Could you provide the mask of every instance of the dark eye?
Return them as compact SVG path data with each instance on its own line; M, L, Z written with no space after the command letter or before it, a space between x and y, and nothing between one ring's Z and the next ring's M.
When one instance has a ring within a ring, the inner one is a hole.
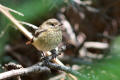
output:
M52 23L50 23L51 26L56 26Z

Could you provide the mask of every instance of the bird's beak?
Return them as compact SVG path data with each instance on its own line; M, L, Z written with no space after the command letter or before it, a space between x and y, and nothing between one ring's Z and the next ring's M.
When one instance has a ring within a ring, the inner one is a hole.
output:
M63 24L61 22L59 25L61 30L64 31L65 31L65 28Z
M59 26L63 26L62 22L61 24L60 22Z

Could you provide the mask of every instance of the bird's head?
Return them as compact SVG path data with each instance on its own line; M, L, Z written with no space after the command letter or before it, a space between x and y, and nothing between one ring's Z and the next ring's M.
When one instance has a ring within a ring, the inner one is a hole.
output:
M49 19L43 23L41 27L43 29L62 29L60 27L63 25L56 19Z

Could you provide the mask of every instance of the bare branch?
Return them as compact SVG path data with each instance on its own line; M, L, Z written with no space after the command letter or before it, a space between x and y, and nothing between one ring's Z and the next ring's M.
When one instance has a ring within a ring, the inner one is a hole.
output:
M4 8L8 11L10 11L17 14L21 16L23 16L25 15L17 11L7 7L5 7ZM2 6L3 8L3 6L0 4L0 6Z
M64 26L66 30L66 31L68 34L70 38L71 43L75 44L76 46L78 44L76 36L73 30L71 25L68 20L67 20L63 14L58 14L58 18L60 19L62 24L66 26Z
M44 66L43 68L41 65L41 63L40 63L38 64L37 64L27 68L23 68L9 71L5 72L0 74L0 80L3 79L4 79L17 76L29 74L29 73L40 72L50 71L50 69L49 68Z
M28 26L36 30L38 29L38 27L34 25L23 21L19 21L20 23Z
M50 71L50 69L49 68L57 70L66 71L64 72L70 73L74 75L79 76L84 78L85 76L80 73L76 71L71 69L70 67L64 66L62 64L62 66L58 64L56 64L49 62L48 64L40 62L41 63L39 63L27 68L23 68L9 71L1 73L0 76L0 80L3 79L4 79L8 78L22 75L26 75L30 73L34 73L38 72L36 73L41 72Z
M91 65L93 63L90 61L85 60L82 58L78 58L70 56L64 55L64 57L59 58L60 60L67 64L80 64Z
M85 48L89 48L102 49L106 49L110 46L109 45L108 43L98 42L85 42L84 45Z
M49 62L48 64L44 64L48 67L56 70L66 71L64 72L70 73L77 76L82 76L82 74L76 71L71 69L70 67L62 66L58 64L56 64Z

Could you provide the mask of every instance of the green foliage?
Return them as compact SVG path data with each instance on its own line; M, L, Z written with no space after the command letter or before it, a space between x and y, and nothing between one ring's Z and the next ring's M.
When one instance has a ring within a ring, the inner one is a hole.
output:
M120 66L120 61L119 63L120 59L120 37L115 40L111 49L111 52L109 53L108 54L105 58L96 62L91 65L81 65L80 64L81 68L79 71L80 73L87 76L86 79L81 79L81 77L79 77L79 80L120 80L120 68L119 70Z
M8 40L8 36L9 37L6 30L5 34L2 35L2 30L4 33L3 29L4 31L7 26L8 22L7 18L5 18L1 13L0 15L0 21L1 19L0 24L0 58L2 57L5 45L5 44ZM0 59L0 62L1 62L2 59Z
M24 15L24 17L18 16L16 16L18 19L26 21L33 21L37 19L40 19L52 16L60 7L62 4L63 6L63 0L36 0L32 1L34 0L28 0L30 1L26 1L15 9L15 10L19 10L18 11L23 13Z

